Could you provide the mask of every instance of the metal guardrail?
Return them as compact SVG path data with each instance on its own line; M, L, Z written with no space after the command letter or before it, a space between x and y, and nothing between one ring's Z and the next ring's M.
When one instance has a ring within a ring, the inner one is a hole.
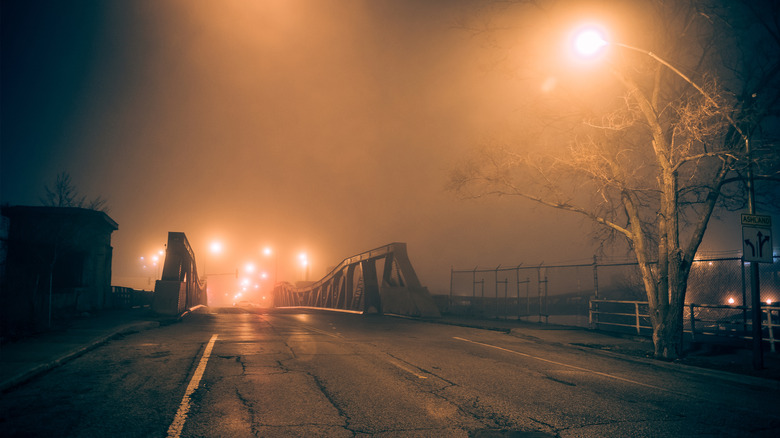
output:
M649 323L649 313L645 310L648 306L648 302L635 301L595 300L590 300L589 307L589 327L605 326L614 327L624 327L632 329L639 336L648 331L652 332L652 327ZM601 310L600 308L602 304L612 308L621 308L617 311ZM623 306L634 311L622 310ZM607 315L606 319L602 320L601 315Z
M688 316L687 320L689 329L685 331L691 334L691 339L695 341L698 335L705 335L725 337L747 340L752 340L752 327L751 308L747 306L738 306L695 304L687 304ZM769 343L771 352L776 352L776 343L780 342L775 336L775 328L780 327L780 306L762 303L761 309L762 315L762 330L767 329L762 339Z
M752 321L750 317L751 308L746 306L734 306L699 304L691 303L686 305L685 325L684 332L690 334L691 340L695 341L702 336L748 340L752 340ZM652 333L647 301L590 300L589 309L589 326L593 328L607 327L619 331L629 331L641 335ZM762 304L762 327L766 329L764 340L769 343L771 352L776 352L776 345L780 340L775 335L775 329L780 327L780 306L776 305Z
M153 300L153 291L137 290L127 287L112 286L111 289L112 290L110 304L111 302L111 307L124 309L138 307L150 307Z

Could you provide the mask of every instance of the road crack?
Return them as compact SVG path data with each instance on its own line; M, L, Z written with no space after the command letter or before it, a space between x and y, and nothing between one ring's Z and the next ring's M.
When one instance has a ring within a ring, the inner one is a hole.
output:
M303 371L303 373L310 377L314 382L318 389L328 401L336 410L341 418L343 418L344 422L343 428L348 431L355 437L360 431L353 430L351 426L351 418L347 412L339 405L318 377L311 373Z
M236 395L238 399L247 411L250 417L250 428L252 435L256 437L260 436L260 431L256 427L256 423L257 415L255 409L254 404L242 394L238 386L235 390Z

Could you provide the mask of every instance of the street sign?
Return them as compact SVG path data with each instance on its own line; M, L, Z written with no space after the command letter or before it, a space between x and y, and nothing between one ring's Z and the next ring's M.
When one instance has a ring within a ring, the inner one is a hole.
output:
M742 226L743 256L743 261L754 262L760 262L773 263L773 251L771 231L771 216L742 214L741 218Z
M744 212L741 216L741 221L743 226L750 226L764 228L771 228L771 216L764 215L744 214Z

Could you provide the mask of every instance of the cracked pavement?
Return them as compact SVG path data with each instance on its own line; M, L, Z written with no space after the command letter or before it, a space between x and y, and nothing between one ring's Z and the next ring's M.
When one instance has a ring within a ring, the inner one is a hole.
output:
M181 437L446 437L671 437L695 435L730 436L777 436L780 429L780 395L774 389L670 370L647 363L633 362L560 345L550 345L499 332L425 323L404 319L311 311L307 313L207 313L195 315L182 323L117 339L24 386L4 394L0 424L9 436L95 436L109 432L113 436L164 436L186 386L202 358L205 343L213 334L219 334L198 387L192 392L191 405L182 430ZM36 420L45 413L47 422Z

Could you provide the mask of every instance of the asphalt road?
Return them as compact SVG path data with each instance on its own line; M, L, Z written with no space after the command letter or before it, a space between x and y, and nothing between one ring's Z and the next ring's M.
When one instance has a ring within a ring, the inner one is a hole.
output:
M534 342L498 332L426 323L398 318L335 313L255 314L236 309L222 309L216 313L191 315L184 322L129 335L115 340L1 396L0 403L0 436L131 437L276 437L352 436L599 437L780 436L780 395L778 391L584 351Z

